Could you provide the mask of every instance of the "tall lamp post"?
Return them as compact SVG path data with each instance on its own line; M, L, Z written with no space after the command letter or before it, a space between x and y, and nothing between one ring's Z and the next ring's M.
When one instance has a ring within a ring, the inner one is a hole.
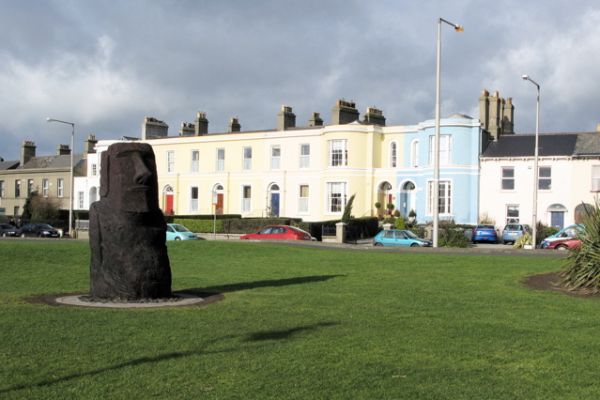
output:
M438 18L437 35L437 51L436 74L436 93L435 116L434 160L433 195L432 203L433 213L433 247L438 247L439 215L439 179L440 169L439 165L440 159L439 160L440 128L440 98L441 76L441 33L442 23L452 26L456 32L461 32L465 30L461 25L455 24L442 18Z
M74 189L74 178L73 174L74 162L74 139L75 123L54 119L48 117L46 122L56 122L71 125L72 130L71 134L71 138L70 165L70 185L69 208L69 222L68 229L69 237L73 237L72 233L73 215Z
M534 163L533 167L534 171L533 194L532 228L532 238L533 250L536 246L537 234L537 213L538 181L539 172L538 169L538 160L539 138L539 122L540 100L540 85L527 75L522 75L522 79L530 82L535 86L537 90L536 111L535 134L534 157Z

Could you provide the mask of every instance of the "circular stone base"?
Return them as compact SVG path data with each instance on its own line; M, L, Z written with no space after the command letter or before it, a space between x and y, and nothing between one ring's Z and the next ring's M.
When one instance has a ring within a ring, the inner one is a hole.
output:
M112 308L151 308L172 307L196 305L205 302L204 298L192 294L182 293L173 294L174 298L142 301L125 301L121 302L115 301L93 301L86 295L72 295L54 298L57 304L64 305L87 307Z

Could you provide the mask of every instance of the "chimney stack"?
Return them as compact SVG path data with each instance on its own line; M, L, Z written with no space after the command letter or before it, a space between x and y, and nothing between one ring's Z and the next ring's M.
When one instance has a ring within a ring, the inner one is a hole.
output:
M206 116L206 112L198 112L197 115L195 122L195 135L198 136L207 135L208 133L208 126L209 122Z
M85 153L95 153L95 145L97 144L97 140L94 134L90 134L86 140L85 143Z
M282 105L280 111L277 116L277 130L286 130L290 128L295 128L296 115L292 112L292 107Z
M383 126L385 126L386 119L385 118L382 111L374 107L368 107L364 118L364 122L368 124Z
M503 103L502 122L502 126L501 128L502 134L514 134L514 107L512 103L512 98L508 97Z
M192 123L182 122L179 131L179 136L194 136L195 134L195 125Z
M153 117L145 117L144 121L142 125L142 140L150 139L155 138L168 137L168 125L163 121L157 119Z
M489 93L485 88L480 95L479 102L479 118L481 123L484 130L488 131L489 123Z
M359 113L356 107L354 102L339 99L336 103L332 110L332 125L348 124L355 121L359 120Z
M66 155L70 155L71 151L70 147L66 144L59 144L57 147L57 153L55 153L59 156Z
M239 122L237 117L232 117L229 124L229 131L230 133L239 132L241 131L241 126Z
M323 126L323 121L320 116L320 113L316 112L313 112L310 119L309 120L309 125L310 127Z
M29 160L35 157L36 151L36 146L34 142L32 141L23 141L21 151L20 165L21 167L26 164Z

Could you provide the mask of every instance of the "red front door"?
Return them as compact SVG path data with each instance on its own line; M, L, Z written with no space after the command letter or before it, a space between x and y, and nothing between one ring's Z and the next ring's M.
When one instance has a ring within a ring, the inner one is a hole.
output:
M216 214L221 215L223 214L223 194L218 192L217 197L216 210Z
M173 198L173 194L166 194L165 197L165 214L169 215L173 215L174 214L173 209L173 205L174 201Z

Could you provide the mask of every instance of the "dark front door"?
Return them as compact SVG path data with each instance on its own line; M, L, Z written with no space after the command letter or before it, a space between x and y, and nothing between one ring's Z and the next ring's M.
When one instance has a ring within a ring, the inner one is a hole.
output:
M280 194L278 193L271 193L271 212L272 216L277 217L279 216L279 203L280 197L279 199Z
M564 212L560 211L552 211L551 214L551 225L560 229L564 228Z

